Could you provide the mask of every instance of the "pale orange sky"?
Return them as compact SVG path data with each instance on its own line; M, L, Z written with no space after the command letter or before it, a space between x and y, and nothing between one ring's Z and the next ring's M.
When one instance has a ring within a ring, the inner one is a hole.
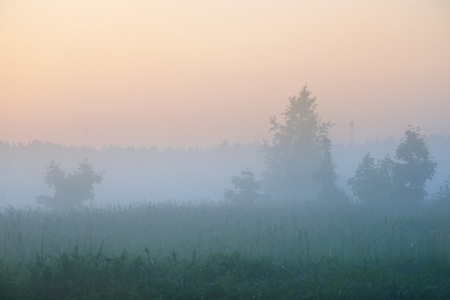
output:
M324 121L331 120L337 124L331 131L332 141L346 144L349 140L349 120L355 120L355 141L361 142L390 136L401 137L409 124L422 127L423 134L450 134L450 1L327 0L307 1L196 1L42 0L38 1L4 0L0 2L0 141L15 142L28 142L35 139L78 146L82 145L100 147L104 145L138 146L210 147L227 140L232 143L268 139L269 116L283 112L289 97L298 93L305 83L318 99L318 111Z

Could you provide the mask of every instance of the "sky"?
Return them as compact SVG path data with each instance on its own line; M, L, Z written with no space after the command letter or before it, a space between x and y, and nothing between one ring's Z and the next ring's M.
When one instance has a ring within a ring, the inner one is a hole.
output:
M408 125L419 126L424 134L450 134L450 2L445 0L374 1L366 0L269 1L203 0L194 1L100 0L42 0L38 1L2 0L0 4L0 141L25 143L35 140L78 146L102 147L108 145L144 147L212 147L225 141L242 143L269 138L269 116L283 113L290 96L296 96L306 84L317 98L318 112L322 120L335 122L329 134L333 142L347 144L350 140L349 121L354 121L355 142L402 136Z

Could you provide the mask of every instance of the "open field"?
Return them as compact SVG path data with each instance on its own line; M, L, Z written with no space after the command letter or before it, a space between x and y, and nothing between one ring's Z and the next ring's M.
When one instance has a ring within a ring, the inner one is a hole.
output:
M7 298L121 298L169 299L266 298L312 298L409 299L413 298L446 299L450 298L450 209L448 204L437 203L413 207L402 205L369 208L360 205L311 203L286 201L251 205L211 204L144 204L126 207L115 207L77 210L59 213L44 212L32 209L4 209L0 214L0 292Z

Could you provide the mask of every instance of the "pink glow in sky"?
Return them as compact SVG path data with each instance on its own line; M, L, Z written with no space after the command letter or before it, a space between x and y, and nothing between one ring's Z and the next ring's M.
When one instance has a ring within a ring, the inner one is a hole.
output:
M137 146L210 147L225 141L246 142L268 138L269 116L283 112L290 96L296 95L305 84L318 98L318 110L322 119L337 123L331 131L332 141L346 144L349 140L349 121L355 121L355 138L357 142L391 136L400 137L409 124L420 126L425 134L450 134L450 2L445 0L415 1L334 1L330 0L314 1L137 1L44 0L36 1L7 0L0 3L0 142L28 142L35 139L71 145L100 147L104 145Z

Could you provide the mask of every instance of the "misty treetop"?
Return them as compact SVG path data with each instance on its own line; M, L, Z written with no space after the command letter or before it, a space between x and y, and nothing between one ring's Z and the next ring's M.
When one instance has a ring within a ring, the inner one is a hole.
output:
M208 199L221 200L217 196L236 203L267 199L266 194L275 200L340 200L348 198L340 188L347 183L356 197L368 204L394 200L417 201L423 200L427 194L426 188L444 178L450 164L448 153L450 137L434 136L425 140L419 129L409 127L399 145L392 138L382 143L346 146L342 145L333 145L327 133L333 124L329 122L322 122L316 110L316 99L305 85L298 95L289 98L289 103L282 114L283 122L279 122L275 116L270 118L270 131L273 135L271 141L265 141L262 145L257 142L242 145L223 143L212 148L204 149L195 148L183 149L169 147L164 149L107 146L102 149L58 145L36 141L26 144L11 144L0 142L0 199L9 201L36 200L39 204L56 209L80 206L86 201L94 198L94 185L101 182L104 173L96 173L90 163L86 161L79 165L78 172L64 173L59 164L51 163L44 177L45 181L55 192L54 196L34 196L44 191L28 193L25 189L19 190L17 186L27 186L30 192L42 186L41 172L50 158L70 164L88 157L103 169L109 170L108 182L96 191L98 201L140 201L149 198L156 200L165 199L189 200ZM448 179L436 195L435 199L449 199ZM223 183L241 170L243 166L251 166L248 170L242 171L239 176L233 176L231 182L235 190L227 189L224 194ZM439 161L441 167L436 174L437 164L429 152L427 142ZM377 161L371 154L381 155L388 150L393 158L388 155ZM252 169L263 178L257 182ZM367 153L358 166L355 157L361 157ZM435 177L435 182L427 182Z
M329 155L323 151L324 143L328 137L328 131L333 125L329 122L322 122L316 111L316 97L311 97L311 93L305 85L298 96L290 97L288 106L283 114L284 123L278 123L276 116L271 117L270 122L271 126L270 131L273 135L271 144L265 141L262 148L266 169L264 182L269 192L275 196L283 198L315 198L319 192L320 186L317 180L318 176L322 179L322 175L329 177L321 182L326 185L336 178L332 174L334 165L321 159L323 154ZM333 169L325 171L324 167Z
M92 165L86 160L79 163L78 170L71 173L67 173L62 170L59 163L55 163L52 161L44 175L45 182L47 183L50 188L54 189L55 193L53 197L43 195L36 197L37 202L49 208L59 210L68 208L79 207L87 200L93 200L95 196L94 191L94 184L100 184L102 181L104 172L96 173L95 172Z
M332 145L328 135L328 130L334 125L330 122L322 122L316 111L316 97L312 97L310 92L305 85L298 96L290 97L288 106L283 114L284 123L279 123L275 116L271 117L270 122L273 135L271 144L266 141L262 148L263 156L266 169L263 182L268 192L276 198L335 200L341 200L347 198L344 192L340 191L336 185L337 176L331 150ZM421 201L426 196L425 183L435 175L437 164L430 155L424 136L420 134L420 128L415 128L410 127L405 131L405 135L396 151L394 161L387 155L376 163L371 154L367 153L362 162L357 168L355 177L348 180L348 183L357 197L364 201L373 203L388 200Z
M261 186L259 182L254 179L254 173L248 168L242 171L241 172L240 176L233 176L231 181L234 187L234 190L229 189L224 191L224 196L225 200L230 201L234 203L243 203L247 204L252 203L264 201L269 199L268 195L260 192Z
M357 167L355 177L350 179L348 183L352 188L354 194L362 200L371 203L383 201L422 201L427 194L425 188L425 182L433 178L437 165L433 160L429 152L424 136L420 134L420 128L413 129L409 127L396 151L395 160L393 160L387 154L384 159L379 161L375 165L375 159L368 152L364 157L362 161Z
M405 135L396 151L396 155L395 158L399 161L394 165L393 172L395 186L397 190L397 195L407 199L421 200L426 196L425 183L428 180L433 178L437 166L430 154L424 136L420 134L420 128L414 129L410 127L406 130Z
M338 189L336 185L337 175L335 171L336 164L335 163L332 154L332 146L331 141L326 135L322 135L322 154L320 160L319 168L314 176L321 187L319 192L318 199L322 201L327 201L342 200L346 197L344 193Z
M361 163L357 166L355 177L348 180L348 183L352 188L354 195L366 202L373 203L387 200L392 194L392 172L393 162L388 155L382 160L378 160L375 164L375 158L368 152L363 158Z

